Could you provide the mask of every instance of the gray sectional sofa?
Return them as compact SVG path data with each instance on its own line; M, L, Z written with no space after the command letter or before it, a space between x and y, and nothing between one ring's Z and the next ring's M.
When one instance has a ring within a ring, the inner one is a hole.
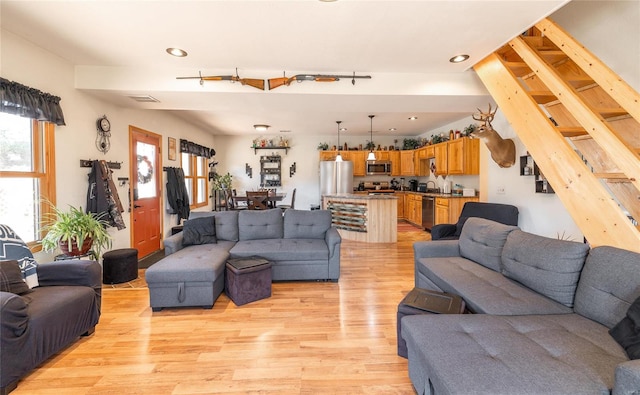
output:
M524 232L515 227L479 218L471 218L465 223L459 240L420 242L414 244L416 287L460 294L473 314L447 315L416 315L403 317L401 337L407 342L410 378L418 394L640 394L640 360L630 360L625 350L608 332L628 315L629 306L638 304L640 295L640 254L607 246L590 248L585 244L542 237Z
M281 209L209 212L192 212L182 231L165 239L165 258L148 268L145 274L149 289L151 307L155 312L165 307L192 306L202 306L210 309L224 288L225 263L230 258L259 256L271 261L272 277L273 281L290 280L314 280L337 281L340 275L340 255L341 237L331 223L331 213L326 210L311 211L288 209L283 214ZM195 233L203 238L185 247L185 233L189 239L194 234L188 221L201 222Z

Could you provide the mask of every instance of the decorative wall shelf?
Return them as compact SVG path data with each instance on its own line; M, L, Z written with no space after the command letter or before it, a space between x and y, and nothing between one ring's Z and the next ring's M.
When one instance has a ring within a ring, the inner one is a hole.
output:
M546 178L530 155L526 155L524 156L520 156L520 176L535 176L535 192L537 193L554 194L555 192L551 185L549 183Z
M257 154L257 150L285 150L285 155L288 154L288 150L292 147L281 147L277 146L279 147L252 147L250 148L254 149L254 155Z

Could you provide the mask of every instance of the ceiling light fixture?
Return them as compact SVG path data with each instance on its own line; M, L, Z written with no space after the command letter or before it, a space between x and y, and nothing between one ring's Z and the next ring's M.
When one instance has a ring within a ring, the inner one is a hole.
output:
M397 130L396 128L389 128L388 130L391 132L393 132Z
M343 159L340 154L340 125L342 121L336 121L336 122L338 126L338 138L337 151L338 149L337 155L335 159L336 162L342 162L343 160Z
M367 157L367 161L372 161L376 160L375 154L373 151L374 143L373 145L372 132L372 122L375 115L369 115L371 125L370 128L370 139L371 137L370 144L370 151Z
M461 54L453 57L449 60L451 63L460 63L465 61L469 59L469 55L465 54Z
M188 55L186 51L178 48L173 48L171 47L166 49L166 52L171 55L177 57L185 57Z
M416 120L419 118L416 116L412 116L408 118L409 120L414 121L412 120Z
M266 132L270 125L260 124L255 124L257 125L253 125L254 129L259 132Z

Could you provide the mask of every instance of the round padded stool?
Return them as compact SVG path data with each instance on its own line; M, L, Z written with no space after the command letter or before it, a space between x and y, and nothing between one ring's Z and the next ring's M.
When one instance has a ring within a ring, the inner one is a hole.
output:
M114 284L126 282L134 280L138 277L138 249L127 248L125 249L119 249L106 252L103 256L103 283L108 284Z

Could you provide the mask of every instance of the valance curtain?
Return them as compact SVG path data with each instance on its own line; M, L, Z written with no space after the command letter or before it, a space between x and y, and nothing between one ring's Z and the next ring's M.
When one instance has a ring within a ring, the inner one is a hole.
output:
M209 159L214 156L215 156L216 152L213 148L208 148L186 140L180 138L180 151L183 153L187 153L202 157Z
M10 81L0 77L0 112L12 114L41 121L47 121L59 125L65 125L64 116L61 108L59 104L60 98L33 88L28 87L19 83Z

